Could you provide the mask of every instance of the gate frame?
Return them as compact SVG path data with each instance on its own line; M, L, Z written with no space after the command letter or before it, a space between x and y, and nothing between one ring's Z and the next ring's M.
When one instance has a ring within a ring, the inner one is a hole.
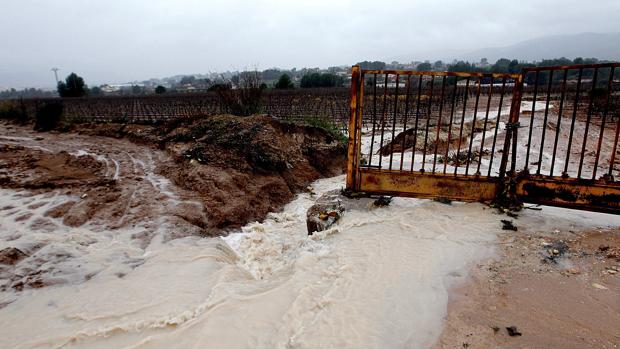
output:
M357 65L352 67L350 99L350 112L346 187L348 191L423 198L441 198L460 201L500 202L507 197L532 203L611 213L620 214L620 183L606 178L592 180L539 175L532 175L525 171L517 172L517 142L525 75L531 71L620 67L620 63L607 63L605 64L525 68L518 74L435 72L416 72L400 70L363 70ZM508 78L514 79L509 117L506 127L506 135L503 147L498 177L491 177L476 175L444 174L390 170L378 168L364 168L360 167L364 93L364 78L366 74L381 74L431 76L478 77Z

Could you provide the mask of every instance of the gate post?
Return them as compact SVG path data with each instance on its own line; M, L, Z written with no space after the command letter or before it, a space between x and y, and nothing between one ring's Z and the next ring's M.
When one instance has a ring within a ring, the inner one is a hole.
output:
M348 145L347 167L346 190L355 190L356 177L359 167L359 161L358 157L359 153L359 144L357 144L358 134L361 131L358 126L360 123L358 119L358 113L359 103L358 99L359 95L360 75L360 67L356 65L352 67L351 77L350 100L350 112L348 134L349 132Z
M517 141L521 104L524 82L524 73L522 72L516 79L512 98L509 119L506 125L506 134L499 172L499 176L500 184L495 203L499 206L504 208L515 209L521 208L522 204L518 198L516 192L516 184L517 176L516 172L517 152ZM509 152L511 162L510 171L506 174L507 165L509 157Z

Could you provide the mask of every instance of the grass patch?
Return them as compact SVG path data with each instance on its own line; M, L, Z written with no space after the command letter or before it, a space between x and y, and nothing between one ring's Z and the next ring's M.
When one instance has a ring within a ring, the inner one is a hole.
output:
M327 117L306 117L300 122L309 126L320 128L326 131L336 140L341 143L348 143L348 137L343 134L337 124L336 124L331 120Z

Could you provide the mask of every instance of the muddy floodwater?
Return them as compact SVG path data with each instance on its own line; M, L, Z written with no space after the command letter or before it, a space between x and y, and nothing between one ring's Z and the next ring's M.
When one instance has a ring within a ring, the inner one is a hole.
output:
M441 333L451 288L465 280L470 266L494 255L504 216L481 204L445 204L424 200L395 198L389 207L373 207L371 201L345 213L340 222L332 229L308 237L306 229L306 211L323 192L344 187L344 175L313 182L312 189L300 194L281 211L272 213L262 222L251 223L223 237L202 237L195 227L178 217L189 210L196 216L202 209L187 191L177 188L163 176L153 172L154 163L165 154L124 141L99 141L75 136L47 141L14 135L0 138L0 143L53 152L61 149L77 156L90 156L105 164L103 175L132 184L122 188L119 202L124 204L120 214L95 213L84 225L70 226L48 212L66 202L87 200L81 191L0 189L0 250L14 248L28 252L12 265L2 265L0 285L0 348L8 348L342 348L425 348L433 345ZM620 224L614 217L590 213L554 209L524 212L519 224L545 229L553 227L587 227Z

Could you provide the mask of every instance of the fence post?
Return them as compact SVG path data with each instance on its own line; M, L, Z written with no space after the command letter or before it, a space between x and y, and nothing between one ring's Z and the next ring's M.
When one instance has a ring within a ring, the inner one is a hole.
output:
M350 103L350 108L349 127L348 131L349 135L348 144L347 170L346 189L350 190L354 190L356 176L359 166L358 154L357 133L361 131L357 126L359 124L357 119L358 113L358 90L360 79L360 70L359 66L353 66L351 74Z
M522 72L515 80L508 123L506 125L506 134L499 172L500 185L496 200L496 204L501 207L511 209L517 209L521 207L521 203L516 194L516 179L517 143L521 102L523 89L524 73ZM510 155L511 166L508 175L506 171L509 155Z

